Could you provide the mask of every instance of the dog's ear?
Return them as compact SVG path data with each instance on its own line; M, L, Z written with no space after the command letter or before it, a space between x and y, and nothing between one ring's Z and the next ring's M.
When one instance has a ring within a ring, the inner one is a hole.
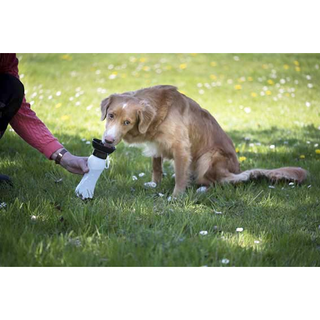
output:
M110 96L106 98L107 99L102 100L101 105L101 121L102 121L106 118L107 112L108 109L111 103L111 102L113 95Z
M156 115L156 110L146 101L144 100L139 103L143 106L142 107L139 111L138 109L138 117L139 121L138 125L138 129L141 134L145 134L147 131L150 125L153 121L154 120Z

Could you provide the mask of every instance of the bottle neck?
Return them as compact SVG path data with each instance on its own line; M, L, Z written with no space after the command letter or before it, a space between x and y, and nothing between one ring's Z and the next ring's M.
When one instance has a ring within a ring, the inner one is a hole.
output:
M94 148L93 155L101 159L105 160L107 158L108 154L99 150L95 149Z

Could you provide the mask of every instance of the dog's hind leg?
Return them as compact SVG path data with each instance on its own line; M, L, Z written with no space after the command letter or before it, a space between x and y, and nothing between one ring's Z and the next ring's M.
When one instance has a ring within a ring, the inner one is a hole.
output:
M206 153L198 159L198 160L195 167L195 173L194 171L195 177L195 181L197 185L202 186L208 186L215 182L207 178L207 172L211 169L212 161L212 154L213 153L210 152Z
M196 176L196 183L199 185L203 185L208 186L222 181L226 177L230 174L230 170L234 170L232 171L238 172L239 168L237 163L234 159L230 159L223 155L217 150L213 150L202 155L197 161L195 174Z

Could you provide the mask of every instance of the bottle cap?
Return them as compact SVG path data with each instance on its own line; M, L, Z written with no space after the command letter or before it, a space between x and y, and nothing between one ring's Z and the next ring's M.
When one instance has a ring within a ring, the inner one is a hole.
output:
M97 139L93 139L92 141L92 145L94 149L93 154L94 155L99 158L102 159L106 159L108 155L109 155L115 151L117 149L114 147L108 147L103 144L101 140Z

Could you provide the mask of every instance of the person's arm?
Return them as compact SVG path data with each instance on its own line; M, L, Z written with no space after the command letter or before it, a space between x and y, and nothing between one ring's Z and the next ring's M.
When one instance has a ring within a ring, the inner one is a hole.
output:
M61 143L52 134L42 121L37 117L35 112L30 108L30 104L26 102L24 97L21 107L10 123L10 124L17 134L30 145L46 156L49 160L55 160L58 153L63 147ZM79 174L83 174L89 171L87 164L87 157L78 157L73 155L69 152L65 153L60 162L61 166L70 172ZM13 75L18 78L18 61L15 57L15 63L5 72ZM13 61L11 56L11 61Z
M64 147L58 141L51 133L42 121L37 117L35 112L30 109L30 104L26 102L25 97L19 110L12 120L11 120L10 124L17 134L30 145L46 156L49 160L53 153L59 149Z
M54 137L42 121L37 117L35 112L30 109L30 104L26 102L25 97L21 106L18 112L11 121L10 124L17 134L30 145L46 156L48 159L55 160L59 152L63 149L63 145ZM87 157L77 157L68 152L63 155L60 165L70 172L78 174L83 174L88 172L87 161Z

